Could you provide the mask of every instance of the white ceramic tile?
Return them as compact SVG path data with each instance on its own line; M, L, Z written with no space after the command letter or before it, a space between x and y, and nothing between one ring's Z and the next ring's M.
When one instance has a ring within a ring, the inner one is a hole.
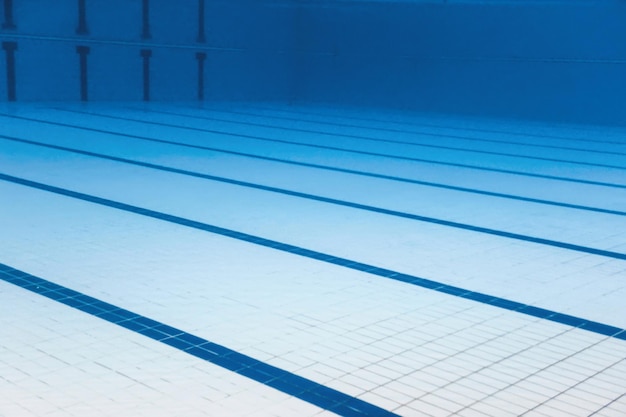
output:
M9 372L3 372L0 393L0 414L27 416L60 415L109 415L128 412L150 415L190 413L194 415L214 415L215 405L207 386L216 386L220 390L219 409L229 415L247 415L250 411L285 403L290 408L284 408L281 415L291 415L291 404L295 399L197 359L110 324L103 324L97 319L1 281L2 311L0 318L3 328L12 327L10 339L4 338L3 345L5 350L21 352L23 357L15 363L2 357L2 369L21 369L25 373L20 378ZM96 327L104 331L94 342L108 349L109 355L102 357L88 345L77 342L71 350L60 349L55 340L39 341L36 349L28 349L28 344L21 337L21 329L54 331L65 324L54 319L60 317L71 320L76 328L88 331ZM28 311L18 308L24 301L30 301ZM317 415L321 410L306 406L310 411L309 415ZM141 364L141 357L154 359ZM7 313L19 310L18 317Z

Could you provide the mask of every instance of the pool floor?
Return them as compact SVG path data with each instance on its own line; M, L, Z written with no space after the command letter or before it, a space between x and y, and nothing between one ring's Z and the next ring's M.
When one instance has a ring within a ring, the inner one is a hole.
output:
M0 113L0 416L396 416L626 416L626 128L555 124L544 122L274 103L153 103L4 103Z

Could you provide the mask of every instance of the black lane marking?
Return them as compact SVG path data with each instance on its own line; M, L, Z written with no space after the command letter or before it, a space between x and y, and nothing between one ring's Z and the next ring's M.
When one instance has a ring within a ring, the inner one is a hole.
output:
M372 206L284 189L217 176L144 162L98 153L43 143L0 135L0 139L9 140L22 143L94 157L157 170L179 174L249 188L311 200L402 218L449 227L534 243L602 256L626 260L626 254L598 249L574 244L498 230L440 219L403 212Z
M281 143L292 145L337 150L353 153L413 160L412 158L380 153L344 148L280 139L270 138L248 135L190 126L186 126L162 122L158 122L121 116L116 116L100 113L66 109L60 108L54 108L54 110L73 113L88 115L152 125L186 130L193 131L210 133L223 134L233 136L243 137L254 140ZM491 151L475 150L447 146L411 143L406 143L399 141L383 139L369 138L359 136L318 132L302 129L301 132L304 132L334 137L345 137L378 142L398 143L421 147L491 155L545 161L623 170L626 170L626 166L574 161L552 158L530 156L498 152ZM214 118L215 121L224 121L233 124L240 124L237 122L230 121Z
M159 110L148 110L132 107L131 110L161 114L165 114L196 119L219 121L254 126L271 128L281 130L351 138L360 139L370 141L436 148L501 155L525 158L542 159L535 157L515 154L499 153L477 150L419 143L408 141L384 139L360 135L341 133L337 133L268 124L236 120L237 121L206 116L193 115L186 113L181 113ZM358 129L379 130L384 130L389 132L432 137L458 139L475 142L483 142L499 144L511 144L531 147L582 152L609 155L626 156L626 152L619 152L598 150L583 148L538 144L514 141L506 141L445 134L414 132L391 129L361 127ZM201 109L209 112L235 114L238 114L257 117L282 119L283 118L272 116L264 116L256 114L230 111L206 109ZM322 121L298 120L294 118L290 118L290 120L308 123L319 124L328 124ZM585 162L581 162L566 160L562 160L571 163L577 163L586 164ZM357 127L355 126L342 126L345 127Z
M49 192L124 211L129 212L234 239L304 257L362 272L406 283L450 295L505 309L511 311L563 324L595 333L619 339L626 340L626 330L613 326L541 308L486 294L480 293L415 276L355 261L264 238L148 209L73 191L0 173L0 179L9 182Z
M267 108L255 106L258 109L265 111L288 113L299 115L303 115L327 117L332 117L338 119L343 119L370 122L372 121L382 123L392 123L398 125L403 125L421 127L428 127L467 131L473 131L487 133L498 133L517 136L553 139L591 143L600 143L622 145L626 145L626 142L620 141L609 141L605 140L576 138L564 136L533 133L520 133L503 130L493 129L456 127L443 125L402 121L394 121L366 118L362 118L351 116L339 116L313 112L308 111L306 112L291 110ZM364 128L363 126L333 122L319 122L321 123L339 126ZM302 119L284 116L277 116L289 120L300 120ZM570 129L585 130L570 126L566 129ZM386 131L388 129L378 127L374 129ZM399 130L399 132L407 133L411 133L411 131ZM394 130L388 130L393 132Z
M319 165L296 162L292 162L275 158L267 157L210 147L165 140L89 127L80 126L67 123L51 121L43 119L39 119L5 113L0 113L0 117L4 117L75 129L100 133L117 136L148 141L159 143L163 143L196 149L201 149L230 154L250 157L260 159L299 165L339 171L344 172L350 172L350 170L336 169ZM568 182L613 188L626 189L626 185L548 175L485 167L464 164L414 158L406 158L398 156L390 156L390 158L409 160L415 162L477 170L481 171L492 172L536 178ZM364 173L363 175L373 176L390 179L397 178L398 181L413 182L413 180L401 179L400 177L382 176L375 174ZM217 132L223 136L244 137L248 137L245 135L222 133ZM105 116L93 115L97 117L107 117ZM358 173L361 171L352 171L352 173Z
M141 315L52 282L0 263L0 279L14 285L129 330L226 369L326 410L348 417L400 417L395 414L379 407L253 358L226 347Z

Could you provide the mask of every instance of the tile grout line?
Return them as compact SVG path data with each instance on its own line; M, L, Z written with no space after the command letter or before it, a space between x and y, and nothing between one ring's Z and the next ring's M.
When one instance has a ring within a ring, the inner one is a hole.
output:
M520 415L520 417L523 417L537 409L543 406L550 406L550 402L554 400L558 400L558 396L563 394L567 394L569 391L574 390L581 385L611 368L624 361L626 359L618 359L618 360L606 366L602 369L591 375L579 381L575 384L567 388L567 390L556 394L539 404ZM562 362L586 350L598 345L604 341L602 339L594 344L574 353L563 359L559 362ZM602 407L588 416L590 417L607 407L620 398L618 397L612 401ZM543 369L537 372L543 371ZM533 376L531 375L529 378Z
M615 403L616 403L626 396L626 393L615 398L611 401L589 415L589 417L595 416L602 412L604 410L609 408Z

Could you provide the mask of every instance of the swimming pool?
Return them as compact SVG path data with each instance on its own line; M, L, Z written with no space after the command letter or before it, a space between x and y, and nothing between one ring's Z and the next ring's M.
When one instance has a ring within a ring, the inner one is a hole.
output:
M43 13L29 14L24 2L5 1L2 37L5 61L1 64L0 142L0 416L70 415L259 416L616 416L626 414L626 133L617 101L622 84L603 70L623 66L619 54L595 61L520 59L400 55L409 46L387 42L404 34L426 46L408 24L447 23L520 11L513 20L491 23L485 33L542 16L552 22L558 9L587 22L605 15L606 35L613 33L608 8L591 2L471 2L260 2L197 1L187 7L144 2L64 3L37 29ZM554 81L563 65L569 65L563 85L518 84L521 76ZM482 25L475 20L438 44L448 46ZM386 47L396 59L369 62L372 50ZM609 86L612 92L577 103L575 96ZM373 18L381 22L366 43L363 36ZM590 83L563 94L565 84L582 80ZM510 40L489 44L493 52L512 45ZM355 17L351 30L339 31L347 17ZM107 15L122 19L109 28ZM353 47L359 39L369 52Z

